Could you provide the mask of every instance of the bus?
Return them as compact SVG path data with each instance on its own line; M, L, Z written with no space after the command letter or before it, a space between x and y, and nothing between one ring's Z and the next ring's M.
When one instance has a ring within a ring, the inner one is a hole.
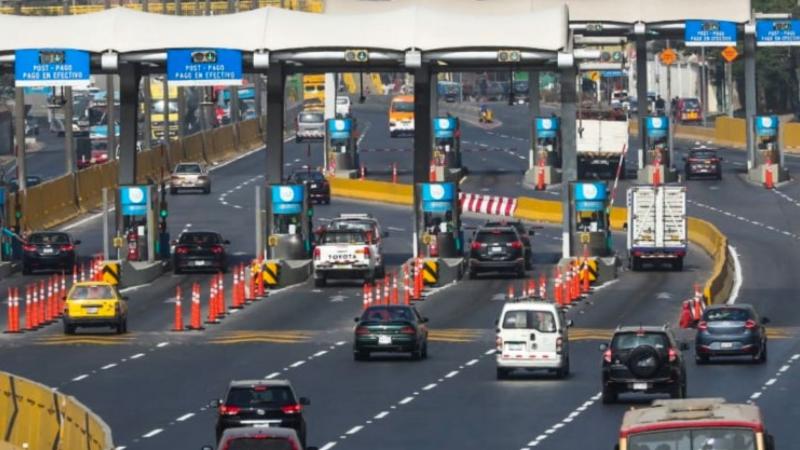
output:
M649 406L631 409L625 413L619 435L619 443L615 446L615 450L635 450L640 448L655 449L706 450L713 449L750 450L775 450L774 439L765 428L760 410L756 405L727 403L723 398L696 398L694 399L656 400Z
M313 104L320 105L324 105L325 97L325 74L307 74L302 77L303 83L303 102L304 106L310 106Z

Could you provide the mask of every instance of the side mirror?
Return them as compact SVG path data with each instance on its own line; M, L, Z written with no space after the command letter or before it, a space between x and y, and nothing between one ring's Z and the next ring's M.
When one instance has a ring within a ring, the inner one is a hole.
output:
M566 326L569 328L574 326L574 323L572 319L570 319L566 321Z
M176 239L174 239L170 241L171 246L172 245L176 245L178 244L178 240Z
M531 229L529 229L527 234L530 236L534 236L535 235L535 231Z
M309 398L305 397L300 397L299 399L299 403L302 405L307 406L311 405L311 402Z
M626 221L623 225L623 231L627 231L628 227L628 223Z
M226 239L226 240L223 241L223 244L226 245L230 245L231 243L230 241Z
M213 408L217 408L223 404L221 403L223 403L221 399L213 399L209 404L209 406Z
M770 319L767 317L762 317L761 319L761 323L762 325L766 325L766 324L770 323Z
M384 238L388 238L389 236L389 232L387 231L383 231L381 235Z
M606 352L604 351L608 350L608 344L606 343L602 343L601 345L600 343L599 350L602 352Z
M73 243L73 245L79 245L81 244L81 240L74 240Z
M499 325L499 320L497 319L494 320L494 325L497 326Z
M421 320L422 323L427 323L429 322L429 318L425 317L424 316Z
M681 342L679 345L679 349L682 351L688 351L690 348L689 344L685 342Z
M360 318L359 317L355 317L354 320L354 322L358 323L360 320Z

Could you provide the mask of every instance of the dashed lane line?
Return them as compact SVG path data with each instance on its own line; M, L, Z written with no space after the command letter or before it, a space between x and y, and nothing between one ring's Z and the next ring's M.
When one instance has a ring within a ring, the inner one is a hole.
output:
M539 446L544 441L571 422L595 403L601 398L602 393L597 393L591 397L580 406L571 412L560 421L554 424L549 428L535 437L535 438L527 443L521 450L530 450L530 448Z
M800 235L791 232L787 230L782 230L770 225L765 224L754 220L728 212L714 206L709 205L692 200L687 200L687 203L715 212L751 225L769 230L783 236L789 237L795 240L800 240Z
M779 368L773 377L764 382L761 387L750 395L748 402L749 404L763 396L772 386L776 384L785 373L790 370L790 369L800 357L800 353L791 356L786 362L786 363Z
M61 384L59 388L72 383L80 382L89 378L93 375L99 374L100 372L107 371L119 366L121 364L144 357L147 353L138 353L126 358L123 358L117 362L112 362L104 365L99 368L88 373L81 374ZM162 342L146 350L152 352L165 347L170 344L168 342Z

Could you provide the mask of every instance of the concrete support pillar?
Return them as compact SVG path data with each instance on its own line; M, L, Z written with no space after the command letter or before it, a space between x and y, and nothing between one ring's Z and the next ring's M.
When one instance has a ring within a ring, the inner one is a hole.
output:
M419 237L423 231L420 214L420 190L416 188L416 184L428 182L429 173L432 154L432 120L433 114L432 91L436 86L432 74L430 66L424 64L421 68L414 70L414 111L415 115L414 134L413 179L415 185L414 194L415 227L414 232L414 256L422 254Z
M541 115L540 100L540 79L538 71L528 71L529 87L529 92L528 90L529 100L528 121L527 125L530 131L529 165L528 169L531 170L535 168L536 160L536 133L535 118Z
M645 126L643 117L649 114L648 109L649 104L647 94L648 87L647 82L647 45L646 36L642 28L641 33L637 33L635 41L636 47L636 87L638 107L638 141L639 145L638 154L638 168L643 169L645 165ZM636 24L641 25L643 29L643 24Z
M756 61L755 56L756 42L754 30L749 30L750 27L746 25L744 37L745 87L745 100L746 130L748 169L755 168L757 164L755 138L753 127L754 118L757 114L756 81Z
M267 76L267 119L266 142L267 165L266 170L266 185L273 183L281 183L283 179L283 163L284 159L283 150L284 111L285 105L284 95L285 83L285 77L283 66L279 63L270 64Z
M562 249L563 257L568 258L571 254L570 242L573 231L573 221L571 217L571 211L569 191L571 182L577 180L576 120L578 103L576 84L577 72L575 66L562 68L560 73L561 83L561 104L562 162L562 196L563 210L562 233Z
M124 63L119 65L120 88L120 148L118 165L118 184L123 185L136 183L137 173L137 165L136 161L137 151L136 147L138 131L138 125L137 114L139 98L138 94L141 77L140 69L138 65ZM109 135L114 133L110 130Z
M15 87L15 94L14 120L15 132L15 140L17 175L17 181L19 190L25 190L27 187L26 153L25 136L25 124L26 112L24 96L24 88L20 87Z

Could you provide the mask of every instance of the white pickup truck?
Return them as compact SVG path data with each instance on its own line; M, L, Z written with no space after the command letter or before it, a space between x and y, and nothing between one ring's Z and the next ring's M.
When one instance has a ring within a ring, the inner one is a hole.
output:
M684 258L688 250L686 204L686 188L682 186L664 186L656 187L643 185L629 188L627 201L628 221L628 249L630 265L633 270L640 270L644 262L668 262L674 270L682 271Z
M593 174L600 178L613 179L616 175L617 168L623 155L623 150L628 143L629 137L628 121L625 113L620 110L598 111L581 111L581 116L576 125L577 132L576 143L578 162L578 179L589 179ZM623 178L625 173L624 168L620 173Z
M377 256L372 249L372 245L365 231L353 229L344 229L336 230L330 229L323 232L313 253L314 282L316 287L324 287L328 279L363 279L368 283L374 282L378 268Z

